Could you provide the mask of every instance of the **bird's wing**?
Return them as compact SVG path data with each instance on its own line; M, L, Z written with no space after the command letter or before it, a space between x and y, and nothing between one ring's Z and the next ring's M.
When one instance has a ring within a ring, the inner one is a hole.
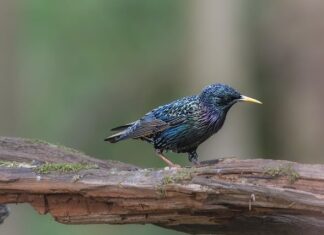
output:
M152 136L154 134L175 126L177 126L187 122L191 117L193 113L195 113L198 106L196 100L191 97L187 97L180 100L175 101L171 103L157 108L147 114L133 125L129 131L128 136L130 138L136 138Z
M144 117L137 121L134 126L132 126L128 133L127 137L130 138L134 138L147 137L160 131L162 131L167 128L168 128L169 124L161 120L157 119L156 119L153 117L148 116L144 116Z
M192 96L190 97L186 97L182 99L178 100L175 101L167 105L161 106L156 109L151 112L153 112L155 117L164 121L168 123L172 126L180 124L185 122L189 120L195 115L199 112L199 104L197 96Z

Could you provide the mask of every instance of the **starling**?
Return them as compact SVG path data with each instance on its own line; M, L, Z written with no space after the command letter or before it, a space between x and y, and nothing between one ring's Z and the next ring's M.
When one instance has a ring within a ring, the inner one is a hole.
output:
M198 160L197 147L203 142L218 131L223 125L228 111L234 104L240 101L244 101L262 104L261 102L255 99L242 95L230 86L222 84L213 84L204 88L200 94L186 97L158 107L149 112L138 120L112 129L112 131L118 131L117 133L106 138L105 140L114 143L128 139L138 139L146 141L153 145L157 155L171 167L178 166L174 164L163 155L163 151L168 150L178 153L187 153L189 161L195 164L199 164Z

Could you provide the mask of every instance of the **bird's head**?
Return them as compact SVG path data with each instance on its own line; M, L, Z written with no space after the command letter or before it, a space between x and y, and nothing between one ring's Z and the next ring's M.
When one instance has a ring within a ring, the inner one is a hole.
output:
M227 85L221 84L213 84L204 88L199 96L202 102L205 104L214 108L219 108L224 110L228 110L232 105L240 101L251 102L255 103L262 104L261 102L255 99L242 95L237 91L233 88Z

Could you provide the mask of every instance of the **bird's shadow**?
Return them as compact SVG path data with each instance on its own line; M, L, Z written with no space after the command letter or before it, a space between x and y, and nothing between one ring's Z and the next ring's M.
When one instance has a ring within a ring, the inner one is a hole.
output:
M222 158L214 159L211 160L201 161L197 167L203 167L213 165L219 164L219 163L229 159L238 159L235 157L226 157Z

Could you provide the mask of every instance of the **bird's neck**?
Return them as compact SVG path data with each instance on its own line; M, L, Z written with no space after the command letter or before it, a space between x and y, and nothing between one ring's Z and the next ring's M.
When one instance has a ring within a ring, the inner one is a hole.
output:
M212 130L216 130L216 131L220 129L224 123L228 112L230 109L235 103L231 104L227 106L220 106L210 103L202 103L202 108L204 113L205 119L204 117L204 122L207 122L209 126L210 126Z
M217 116L222 115L226 116L226 115L229 110L234 104L235 103L230 104L226 106L220 106L220 105L209 102L202 102L203 110L207 113L211 115L213 115Z
M215 107L214 105L208 104L207 105L206 103L202 105L202 109L204 114L204 120L210 124L208 125L211 125L220 121L221 121L221 119L225 118L227 113L227 110L224 110L220 108Z
M201 102L204 115L204 122L210 127L208 128L211 133L212 134L218 131L223 125L225 121L226 117L227 114L229 110L234 104L234 101L233 103L226 106L219 105L205 100L205 102Z

